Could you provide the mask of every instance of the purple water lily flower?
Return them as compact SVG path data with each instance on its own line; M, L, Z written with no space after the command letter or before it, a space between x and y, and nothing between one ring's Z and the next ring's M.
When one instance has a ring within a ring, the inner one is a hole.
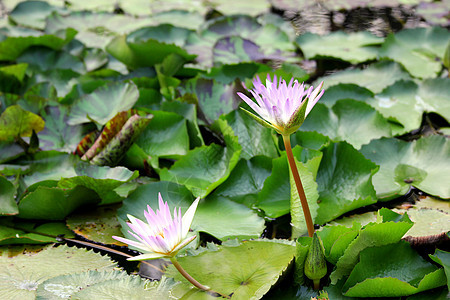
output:
M194 240L196 236L187 237L199 201L199 197L195 200L183 216L181 216L181 208L175 209L173 219L166 201L164 202L160 193L158 194L159 202L159 209L154 212L150 206L147 206L148 210L144 212L147 223L128 214L130 222L126 222L132 231L127 231L135 237L137 241L115 236L112 237L119 241L135 247L141 250L144 254L129 258L129 260L147 260L161 258L165 257L170 258L175 256L179 250Z
M242 109L264 126L275 129L279 133L286 136L291 134L299 128L311 110L324 93L324 90L321 90L323 82L314 90L312 86L307 90L302 82L300 85L297 80L291 79L288 84L281 77L277 83L277 77L275 74L273 82L268 74L266 81L266 85L263 84L258 76L253 81L254 89L248 89L255 99L256 103L248 97L242 93L237 93L259 116L256 115L244 109Z

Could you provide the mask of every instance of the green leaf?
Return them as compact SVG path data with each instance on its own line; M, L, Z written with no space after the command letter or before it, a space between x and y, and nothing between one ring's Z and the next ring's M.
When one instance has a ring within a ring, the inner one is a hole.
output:
M13 184L4 177L0 175L0 215L13 215L18 214L19 211L15 200L16 189Z
M23 109L18 105L13 105L8 107L0 116L0 141L12 141L17 138L22 137L31 136L33 131L37 132L41 131L44 127L45 123L40 116L30 112Z
M50 15L54 11L63 11L62 9L52 6L48 3L43 1L28 1L24 2L21 2L17 4L14 9L10 12L9 17L14 22L23 26L35 28L41 30L45 28L45 21L46 17Z
M187 81L185 92L196 98L199 108L199 114L203 115L207 122L211 123L217 119L223 114L227 114L237 108L240 101L234 90L233 85L225 85L210 79L198 78Z
M149 125L147 126L136 140L136 144L147 154L153 158L151 159L157 159L158 157L176 159L188 153L189 147L189 139L186 119L182 116L173 112L157 111L151 111L153 118Z
M209 197L201 201L197 209L191 229L195 231L202 231L214 236L221 240L225 240L236 237L243 238L256 238L261 235L264 228L264 220L256 215L252 210L241 204L236 203L222 197ZM149 204L155 210L158 206L158 194L160 191L164 201L167 201L171 210L179 206L184 214L191 204L193 200L192 194L183 186L173 183L160 181L143 185L137 188L128 198L123 201L123 205L118 211L118 217L123 221L127 220L127 213L141 219L144 219L144 212ZM129 229L127 225L122 231L126 234Z
M450 287L450 253L442 250L436 249L434 255L429 255L430 258L437 263L443 266L447 280L447 287Z
M267 216L272 218L276 218L289 213L291 208L291 197L297 197L293 191L291 194L291 188L297 188L291 183L290 174L290 170L285 152L283 152L281 157L277 158L272 161L272 174L265 180L264 185L261 191L258 195L258 199L256 206L264 211ZM293 149L294 157L300 162L299 166L301 166L299 170L307 198L313 214L317 204L317 194L315 179L322 155L319 151L304 149L298 146ZM298 223L301 229L301 214L299 211Z
M317 182L319 189L319 208L316 223L323 224L336 218L345 213L354 209L372 204L377 201L374 189L372 183L372 176L378 169L376 165L361 155L350 145L343 142L333 143L323 149L323 157L319 169L317 177Z
M343 292L346 296L359 297L384 297L405 296L432 289L446 284L444 273L442 269L438 269L433 265L426 261L405 242L401 241L400 243L364 249L360 254L360 261L354 268L343 287Z
M379 172L373 176L373 183L378 197L385 201L404 194L413 186L429 194L438 196L442 198L450 198L450 189L446 183L450 180L448 172L444 172L450 165L450 160L448 156L450 144L447 138L440 136L429 136L409 143L395 139L386 139L374 140L369 144L362 147L361 152L367 158L378 164L380 168Z
M370 140L379 138L385 136L391 136L391 131L390 126L386 119L378 112L367 104L354 100L348 99L344 99L336 102L331 109L320 103L316 104L314 108L308 116L300 129L307 131L316 131L327 136L336 141L346 141L358 149L364 144L367 144Z
M182 48L173 44L168 44L156 40L152 38L145 41L131 42L124 36L118 36L109 43L106 48L107 52L117 59L133 69L141 67L149 67L162 62L167 55L172 54L176 54L183 58L187 61L192 60L195 56L189 54ZM148 53L152 53L152 55L148 55Z
M58 188L65 189L71 189L80 186L90 189L96 192L101 199L102 200L100 204L102 205L120 202L123 198L114 190L123 184L137 177L138 173L137 171L133 172L123 167L116 167L112 168L105 166L102 167L89 164L80 163L75 166L75 171L78 176L67 178L62 178L58 183Z
M283 58L281 51L277 50L269 52L250 40L237 36L232 36L230 37L223 37L216 42L213 49L213 61L214 65L223 64L248 62L252 61L273 60L282 60Z
M361 225L355 224L352 229L341 225L329 226L324 227L322 230L317 232L321 239L322 240L325 252L324 252L326 259L330 262L335 265L339 259L344 253L350 243L358 236Z
M168 24L160 24L160 25L149 27L144 27L137 30L129 34L126 39L127 43L133 43L144 42L153 39L163 43L170 44L174 44L180 47L184 46L188 36L192 31L185 28L176 27L172 25Z
M331 273L330 277L332 284L334 284L345 276L349 275L359 260L359 256L360 252L367 248L392 244L397 243L412 226L412 222L403 222L370 223L362 229L361 229L358 236L350 242L342 255L337 262L335 270Z
M419 87L417 98L418 104L422 107L424 111L429 112L434 112L441 115L448 121L450 121L450 78L437 78L433 79L429 79L422 81Z
M220 118L226 120L233 130L233 131L238 138L239 142L242 147L241 158L248 159L258 155L262 155L273 158L278 156L276 148L273 142L272 133L270 129L260 126L251 118L241 110L236 110Z
M244 2L237 0L233 0L226 3L219 0L212 0L211 3L218 11L225 15L238 15L244 12L249 15L255 17L261 14L267 13L270 9L270 5L269 2L256 0L252 0Z
M227 180L223 183L214 191L213 195L224 197L238 203L240 203L252 208L257 200L257 195L261 190L267 177L271 174L272 166L272 159L264 156L255 156L249 160L241 159L231 173Z
M373 97L374 93L367 89L363 87L359 86L355 84L337 84L339 85L334 85L326 89L325 93L323 95L320 99L320 103L324 104L330 108L339 100L346 99L350 99L357 100L365 102Z
M442 67L441 62L437 61L437 58L442 59L448 42L448 31L439 27L432 27L430 28L417 28L404 30L395 34L388 35L379 53L380 57L388 57L402 64L410 73L413 77L425 78L436 77Z
M92 210L80 212L72 214L65 220L68 227L77 234L89 240L104 244L113 244L123 246L124 244L112 238L112 236L120 236L121 234L120 230L121 226L117 219L116 214L118 206L114 205L115 206L102 206Z
M17 64L5 66L0 67L0 72L2 76L9 77L7 76L12 77L19 81L21 83L23 82L26 72L28 68L29 64L25 63L20 63L18 64Z
M39 223L17 219L9 219L3 218L0 222L0 245L25 244L44 244L57 242L56 236L63 235L67 238L73 238L75 237L74 233L67 228L65 224L61 222Z
M321 150L321 148L329 144L330 140L328 137L313 131L310 132L306 131L300 131L300 130L295 132L295 133L291 135L291 145L293 148L297 145L301 146L302 147L311 149L316 150ZM282 138L279 138L280 144L282 143Z
M379 61L362 70L356 69L347 70L335 73L331 75L317 79L313 84L315 86L322 81L324 81L327 88L341 83L354 84L364 87L375 93L380 93L383 89L401 79L407 80L411 78L408 73L404 71L400 65L394 62L388 61Z
M310 246L312 242L312 238L310 237L299 237L296 241L296 251L294 256L295 258L295 265L294 276L295 282L301 285L304 285L305 281L305 277L304 270L305 262Z
M272 70L266 65L258 63L252 62L248 62L246 63L227 64L219 67L213 67L205 77L207 78L214 79L218 82L225 84L229 84L233 82L237 79L241 81L251 78L253 78L256 73L268 72Z
M64 51L57 51L50 49L42 47L38 48L34 47L24 51L21 55L16 61L26 63L29 65L29 69L35 72L39 72L54 69L68 69L81 74L86 73L86 68L80 58L79 58Z
M98 203L98 196L89 189L82 186L73 187L72 189L61 189L54 187L38 186L35 190L27 194L19 203L19 217L27 219L59 220L63 220L68 215L76 209L84 205L93 204Z
M357 32L348 34L341 31L337 31L324 36L316 35L318 34L307 33L300 35L296 40L297 44L301 49L306 58L309 59L329 57L336 58L356 64L377 58L378 48L373 46L383 43L383 39L375 36L367 32Z
M295 247L287 241L279 240L255 240L242 243L243 244L236 246L219 246L216 251L205 251L195 256L186 256L178 258L179 262L186 271L197 280L203 284L208 286L215 290L227 295L233 294L233 298L240 299L259 299L263 297L286 269L294 255ZM191 286L171 265L167 272L167 276L173 277L177 280L182 281L186 288ZM174 295L181 298L188 291L184 290L179 293ZM212 270L210 266L218 266L219 264L223 267Z
M214 124L220 130L224 136L226 147L222 147L216 144L212 144L208 146L202 146L188 152L189 153L173 164L170 170L165 169L161 170L160 175L161 180L176 182L184 185L197 197L204 197L210 193L218 186L227 179L232 170L238 162L241 151L241 147L231 128L226 121L220 119Z
M66 152L73 152L76 148L78 144L83 138L85 130L85 127L81 125L77 125L71 126L66 123L69 117L69 113L67 107L61 105L57 106L49 106L45 108L46 109L40 112L45 122L45 128L38 134L39 140L39 145L42 150L56 150Z
M8 295L15 299L34 299L36 295L36 290L40 284L46 280L60 275L95 270L101 271L112 270L116 265L108 258L94 252L76 248L71 248L64 245L54 248L50 246L37 253L26 252L12 257L8 257L9 249L2 249L3 255L0 259L0 278L3 284L2 291L4 295ZM52 265L57 267L49 267L50 260Z
M0 60L5 61L14 61L20 56L23 51L31 46L43 46L48 47L55 50L59 50L73 39L77 32L73 28L68 28L64 30L59 32L54 35L49 34L38 36L16 37L8 37L0 42Z
M97 89L92 93L81 98L73 104L67 123L70 125L74 125L94 121L102 125L115 116L119 112L131 109L138 99L139 95L139 92L136 86L131 82L117 82Z
M421 237L433 235L438 235L449 231L448 225L450 222L450 215L438 209L433 209L421 208L417 209L411 208L405 211L401 210L395 210L400 213L406 212L408 216L414 223L414 225L404 236L417 237ZM446 203L447 208L449 207L447 200Z

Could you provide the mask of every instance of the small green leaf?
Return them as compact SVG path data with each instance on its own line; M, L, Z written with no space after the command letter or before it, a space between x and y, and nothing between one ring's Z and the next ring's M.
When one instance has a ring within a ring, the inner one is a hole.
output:
M4 177L0 175L0 215L13 215L18 214L19 211L15 199L16 189L13 184Z
M439 264L443 266L447 280L447 286L449 289L450 285L450 253L442 250L436 249L434 255L429 255L432 260Z

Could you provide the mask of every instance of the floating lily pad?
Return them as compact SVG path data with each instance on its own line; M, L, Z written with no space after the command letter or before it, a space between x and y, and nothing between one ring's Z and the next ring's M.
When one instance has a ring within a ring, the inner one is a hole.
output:
M378 173L373 176L373 183L378 197L385 201L404 194L413 186L430 194L438 196L442 198L450 198L450 187L445 183L450 181L448 172L445 171L450 162L448 156L450 144L446 138L441 136L429 136L409 143L395 139L386 139L374 140L369 144L362 147L361 151L367 158L380 165L380 169Z
M227 179L231 171L238 162L241 151L241 147L231 128L226 121L219 119L216 123L219 130L221 130L224 136L226 147L224 147L214 144L198 147L190 151L183 157L172 165L170 169L165 169L161 170L160 175L161 180L176 182L184 185L196 196L204 197L210 193L218 186Z
M54 248L50 246L37 253L30 253L26 252L12 257L8 257L9 251L4 248L1 251L3 255L0 259L0 277L2 284L1 291L3 295L8 295L9 298L22 299L34 299L36 296L36 290L41 283L48 279L65 274L71 274L91 270L105 271L114 269L115 265L110 259L92 251L87 251L83 249L73 248L62 245L58 247Z
M446 284L446 278L443 270L426 261L405 242L398 242L400 243L364 249L360 254L360 261L355 266L343 287L343 292L346 296L359 297L386 297L405 296L417 293L426 290L432 289Z
M244 242L240 245L228 246L219 246L216 251L205 251L195 256L188 256L180 257L178 260L184 269L201 283L210 287L215 290L227 295L233 294L233 297L237 299L259 299L271 288L286 269L293 257L295 250L295 246L286 241L280 240L256 240L252 241ZM183 285L191 286L173 267L169 267L167 275L183 282ZM219 264L225 267L219 269L211 270L209 266L216 266ZM182 290L176 296L180 297L186 294L188 290ZM221 263L225 261L229 262L225 265Z
M361 155L350 145L343 142L332 143L323 150L323 156L317 176L317 181L319 192L319 208L316 223L323 224L330 221L351 210L372 204L377 201L371 178L378 168L375 164Z
M388 57L402 64L414 77L425 78L432 78L437 76L442 67L441 62L436 61L436 57L442 59L448 42L448 31L443 28L435 27L429 28L417 28L404 30L395 34L390 34L386 39L380 51L380 57Z
M324 36L308 33L301 35L296 39L296 43L301 49L307 59L330 57L348 61L355 64L370 60L377 58L378 48L373 46L383 43L383 39L372 35L367 32L359 32L347 34L341 31L338 31Z
M362 70L358 69L352 69L338 72L328 76L319 78L315 81L314 86L318 85L321 81L325 82L326 87L330 87L341 83L354 84L364 87L375 93L380 93L383 89L401 79L407 80L411 78L408 73L397 63L389 61L379 61Z
M391 129L389 124L385 118L378 112L367 104L354 100L348 99L344 99L336 102L331 109L320 103L316 104L314 108L311 112L308 117L302 125L301 129L307 131L315 131L329 137L335 141L346 141L358 149L364 144L368 143L373 139L391 136Z
M97 89L92 93L80 99L73 104L67 123L70 125L74 125L94 121L102 125L114 117L118 112L130 110L139 98L139 92L136 86L130 82L118 82Z

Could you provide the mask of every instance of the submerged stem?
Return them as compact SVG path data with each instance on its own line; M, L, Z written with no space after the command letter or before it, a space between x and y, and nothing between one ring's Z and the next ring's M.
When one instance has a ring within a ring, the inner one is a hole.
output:
M309 236L312 237L314 232L314 226L307 201L307 200L299 174L295 161L292 150L290 140L290 135L283 135L283 139L290 168L292 172L299 196L305 219Z
M229 296L225 295L222 294L212 290L208 287L205 286L201 284L197 281L190 275L185 271L176 259L175 257L171 257L170 259L175 268L180 272L182 276L183 276L191 283L196 287L207 292L209 292L216 293L225 298L230 298Z

